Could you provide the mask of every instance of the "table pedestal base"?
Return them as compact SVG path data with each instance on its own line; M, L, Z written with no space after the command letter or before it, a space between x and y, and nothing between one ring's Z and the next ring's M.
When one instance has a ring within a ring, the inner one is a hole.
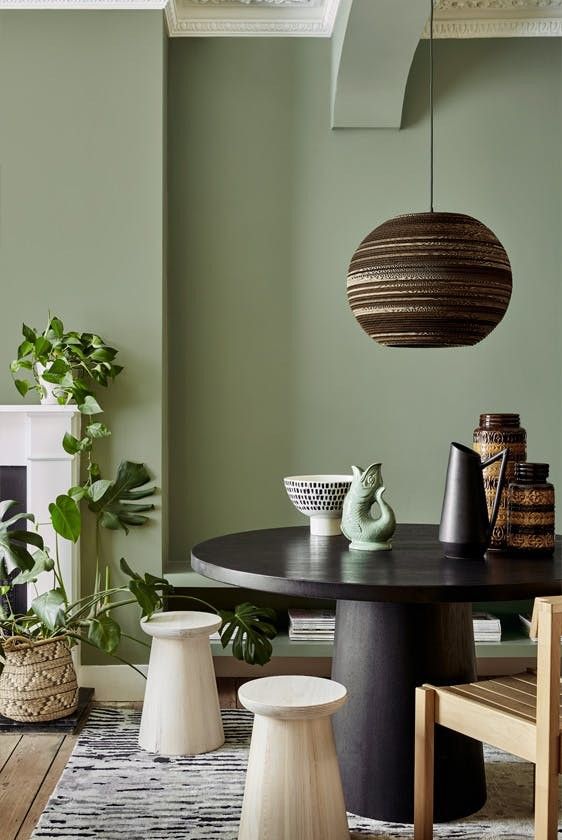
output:
M470 682L476 678L471 609L469 604L424 605L339 601L337 606L335 650L332 677L348 688L348 703L334 715L334 732L348 811L373 819L409 823L413 821L414 737L415 686L427 682L440 685ZM457 819L475 812L485 804L486 792L482 747L478 742L438 726L436 730L435 765L435 822Z

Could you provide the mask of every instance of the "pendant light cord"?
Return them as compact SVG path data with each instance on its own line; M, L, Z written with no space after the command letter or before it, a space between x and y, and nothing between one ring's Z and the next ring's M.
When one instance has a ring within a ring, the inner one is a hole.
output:
M433 104L434 96L434 62L433 49L434 19L434 1L430 0L430 26L429 49L429 94L430 128L430 212L434 213L434 108Z

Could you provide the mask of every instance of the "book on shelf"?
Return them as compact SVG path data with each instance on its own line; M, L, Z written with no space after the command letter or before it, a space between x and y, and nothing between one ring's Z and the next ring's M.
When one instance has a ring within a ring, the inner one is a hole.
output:
M289 609L289 639L292 641L320 641L333 642L335 633L335 610L315 610Z
M474 640L479 643L486 642L500 642L502 632L500 619L489 613L480 612L478 613L473 613L473 626Z
M335 633L335 610L315 610L289 609L289 640L294 641L318 641L333 642ZM484 642L501 642L501 624L500 619L488 613L473 613L473 629L475 641L479 643Z

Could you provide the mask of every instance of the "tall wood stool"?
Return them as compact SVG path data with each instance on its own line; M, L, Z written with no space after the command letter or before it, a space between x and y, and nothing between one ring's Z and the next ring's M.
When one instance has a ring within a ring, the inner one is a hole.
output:
M221 625L221 618L211 613L191 611L172 611L154 615L150 620L141 620L141 629L153 638L139 736L139 745L145 750L165 755L193 755L215 750L225 742L209 638Z
M239 835L239 840L350 840L346 812L330 718L346 701L346 688L340 684L327 679L303 676L275 676L248 682L239 688L241 704L255 714Z

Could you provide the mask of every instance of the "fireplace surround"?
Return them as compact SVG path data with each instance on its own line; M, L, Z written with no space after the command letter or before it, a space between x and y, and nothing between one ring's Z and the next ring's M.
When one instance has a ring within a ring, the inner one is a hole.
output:
M66 492L79 481L79 458L65 452L62 446L62 440L66 431L78 437L80 433L80 414L75 406L43 405L0 405L0 499L15 498L20 509L24 508L35 515L39 530L46 544L54 551L55 545L54 532L50 524L48 506L57 496ZM79 596L80 587L79 546L60 539L59 544L59 556L64 583L71 600ZM27 604L36 595L33 589L27 596ZM40 579L37 585L39 594L42 590ZM25 603L18 603L18 607L25 608ZM44 581L43 589L49 588Z

